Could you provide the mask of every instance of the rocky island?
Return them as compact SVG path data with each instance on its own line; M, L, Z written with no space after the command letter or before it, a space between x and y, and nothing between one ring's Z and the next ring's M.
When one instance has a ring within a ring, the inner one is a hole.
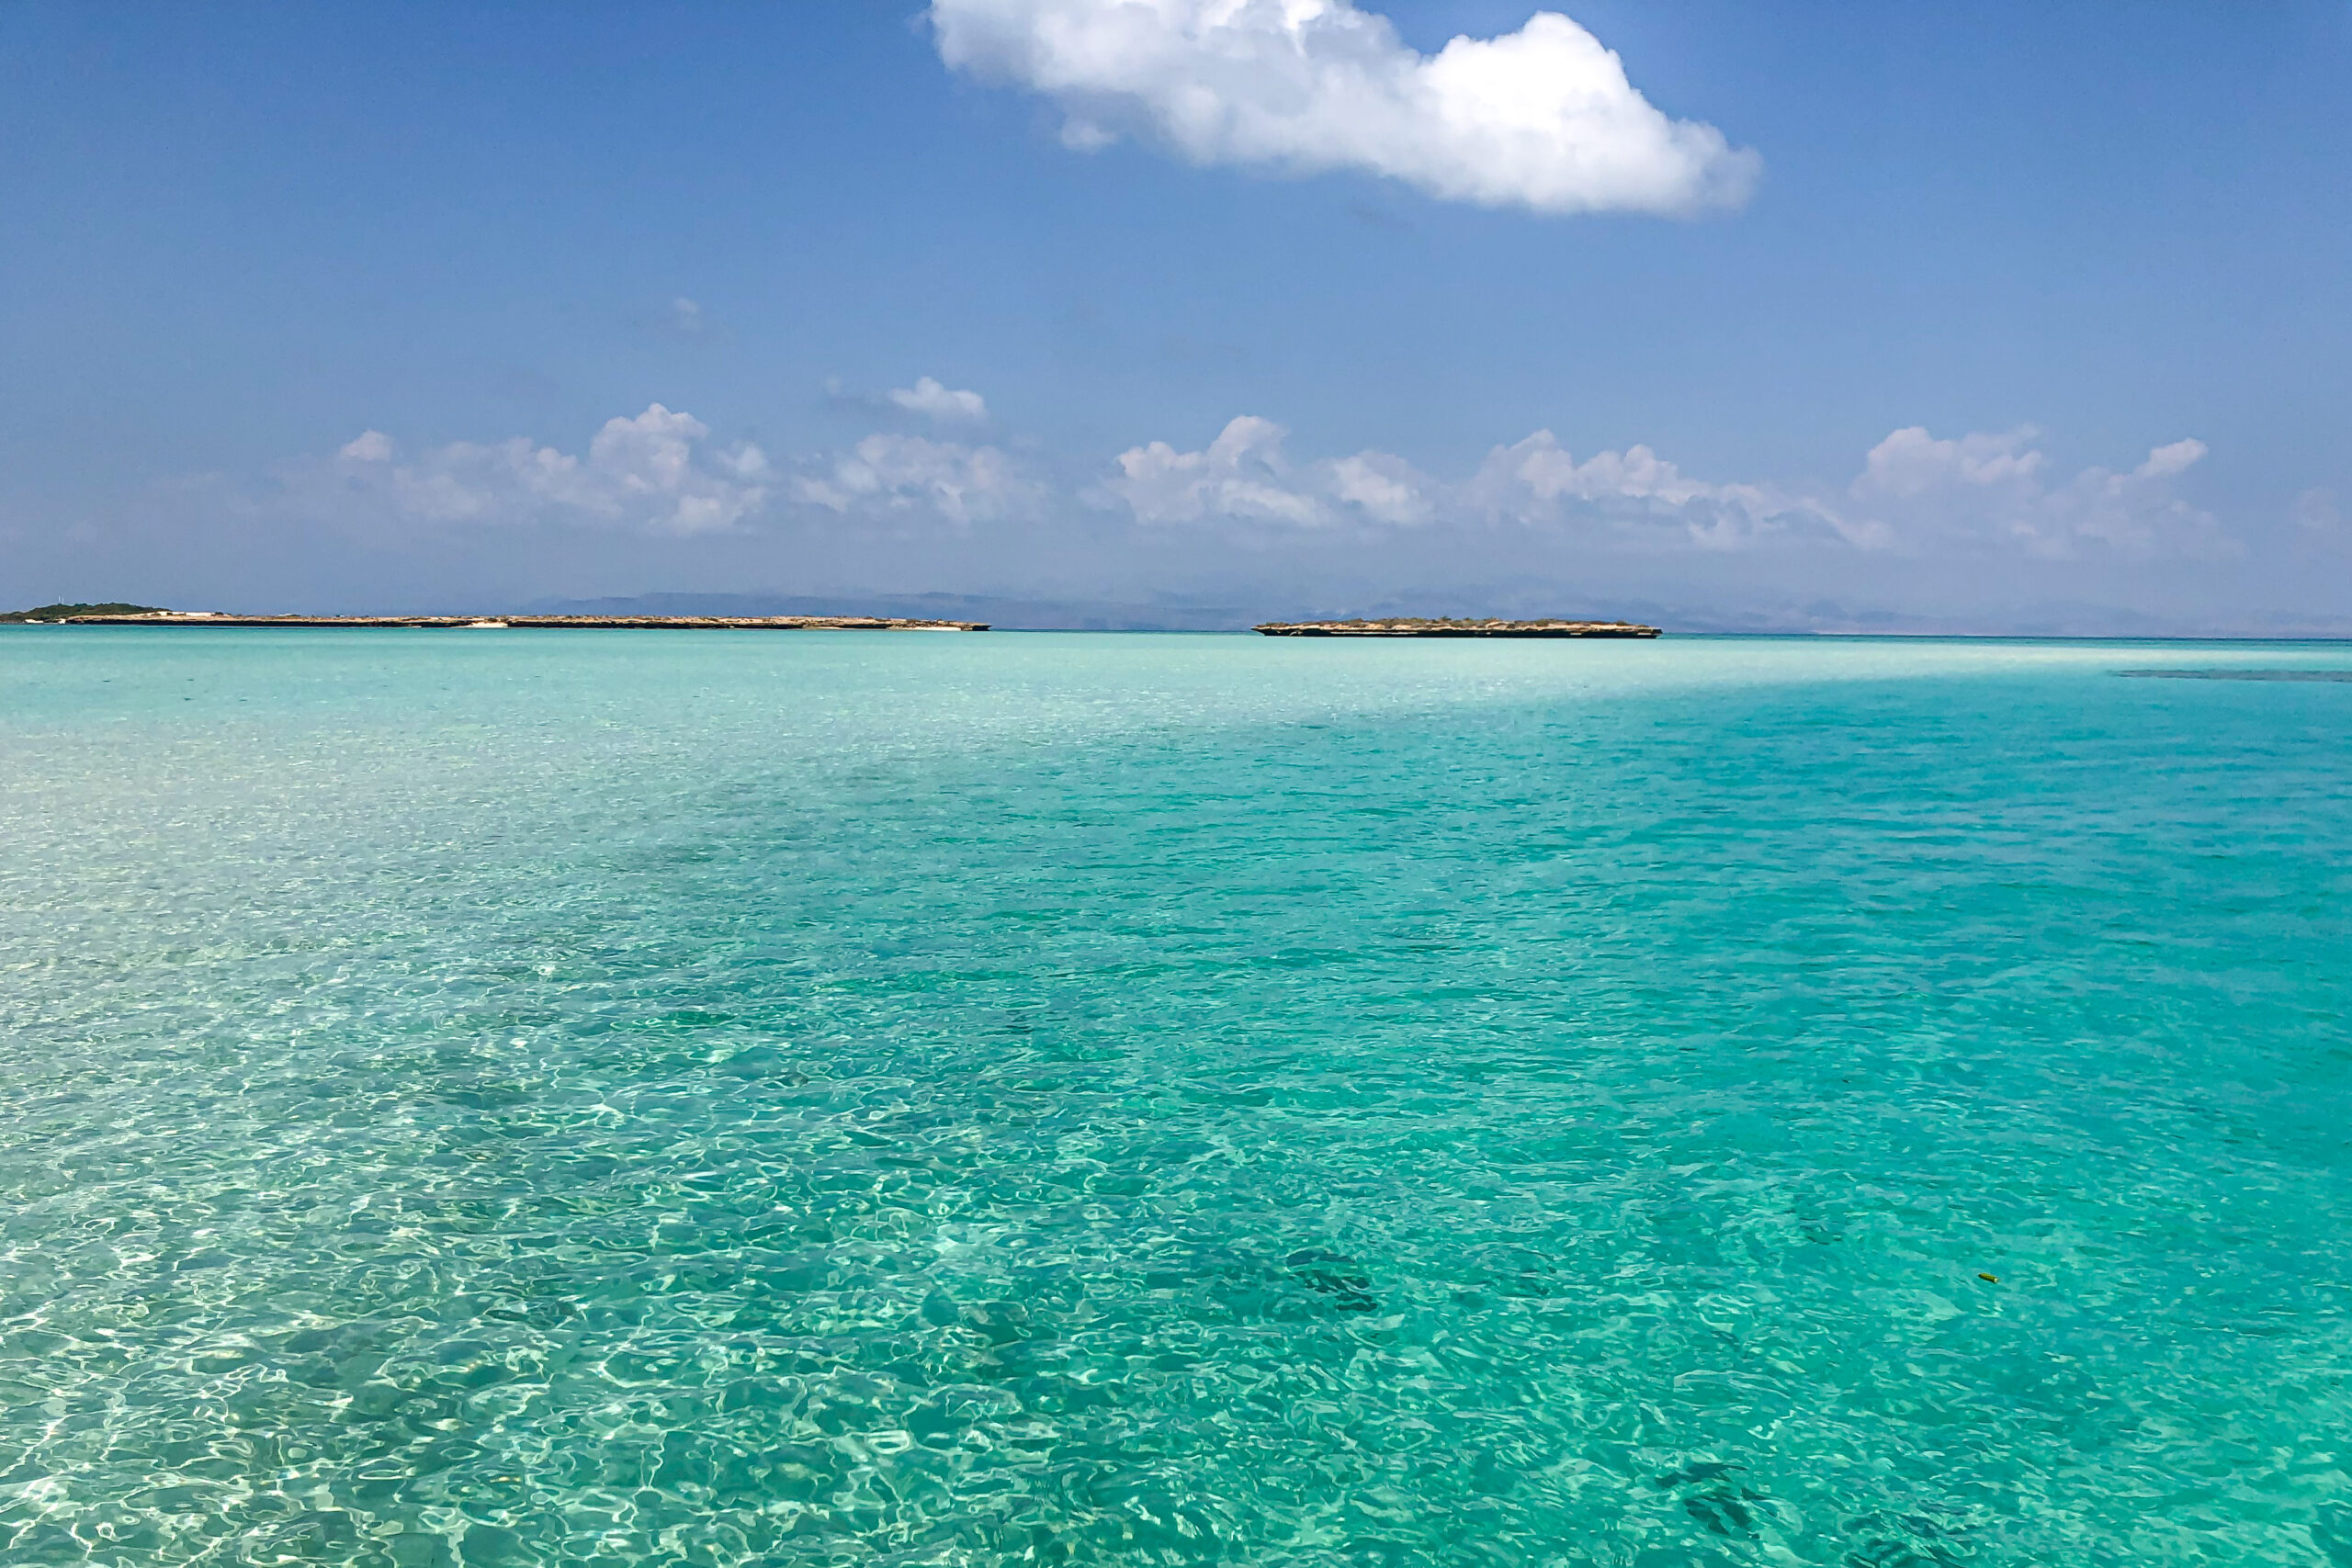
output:
M878 630L975 632L989 630L988 623L860 616L599 616L595 615L386 616L238 615L215 612L145 611L118 614L116 606L97 606L99 612L51 615L32 611L7 617L51 625L240 628L571 629ZM82 610L82 606L56 606L51 609Z
M82 616L116 616L161 615L169 613L159 608L121 602L102 603L57 603L15 612L0 613L0 624L53 624Z
M1292 637L1655 638L1662 634L1659 627L1625 622L1552 619L1523 620L1398 617L1381 619L1317 621L1291 623L1269 622L1253 627L1261 635Z

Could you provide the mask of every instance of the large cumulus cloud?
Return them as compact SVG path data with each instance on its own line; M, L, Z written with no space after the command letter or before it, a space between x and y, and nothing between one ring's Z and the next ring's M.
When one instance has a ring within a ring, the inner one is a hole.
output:
M1487 39L1456 37L1431 57L1405 45L1386 18L1343 0L934 0L928 12L941 56L951 67L1035 90L1066 110L1065 141L1090 150L1128 132L1151 139L1197 164L1276 166L1300 172L1353 169L1396 179L1442 199L1560 214L1615 210L1685 215L1743 202L1761 165L1755 152L1734 148L1715 127L1666 116L1632 85L1618 57L1569 17L1540 11L1515 32Z

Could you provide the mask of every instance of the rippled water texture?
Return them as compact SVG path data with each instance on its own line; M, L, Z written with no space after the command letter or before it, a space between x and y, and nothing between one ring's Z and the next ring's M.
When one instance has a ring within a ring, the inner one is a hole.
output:
M2346 649L1719 641L1370 644L1159 637L144 632L0 632L0 1557L10 1562L479 1564L2282 1564L2352 1568L2352 1037L2344 1012L2352 943L2352 685L2324 681L2119 680L2121 670L2344 670Z

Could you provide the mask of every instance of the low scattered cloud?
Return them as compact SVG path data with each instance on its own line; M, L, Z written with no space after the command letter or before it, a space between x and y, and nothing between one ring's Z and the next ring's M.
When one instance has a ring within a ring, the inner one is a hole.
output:
M985 400L978 391L952 389L932 377L921 377L912 388L889 390L888 396L890 403L900 409L947 423L983 423L989 418Z
M1458 35L1432 57L1407 46L1385 17L1344 0L933 0L928 14L942 59L951 68L1025 87L1054 100L1065 112L1064 143L1091 152L1130 133L1163 143L1195 164L1269 166L1302 173L1351 169L1395 179L1441 199L1556 214L1616 210L1685 215L1741 205L1756 182L1761 161L1707 124L1668 118L1631 85L1619 57L1567 16L1538 11L1516 32L1483 39Z
M1962 438L1937 440L1923 427L1913 426L1894 431L1867 455L1863 474L1853 482L1852 492L1860 499L1903 501L1957 485L1984 490L2037 486L2045 463L2044 455L2028 446L2038 434L2030 426L2002 434L1972 434Z
M713 447L708 428L690 414L653 403L637 417L609 419L580 457L519 436L493 444L453 443L404 457L389 434L370 429L343 446L332 459L298 462L281 469L280 480L296 507L339 521L390 522L447 525L495 525L552 521L684 536L735 529L768 499L774 481L767 459L755 445Z
M1235 419L1202 451L1182 451L1160 440L1122 453L1099 494L1128 508L1138 523L1260 525L1327 529L1352 525L1380 528L1513 525L1613 534L1627 544L1736 549L1794 533L1825 534L1861 546L1883 542L1871 525L1851 525L1815 502L1755 484L1713 484L1690 478L1645 446L1599 453L1579 462L1546 430L1492 451L1475 475L1460 484L1436 480L1396 455L1370 450L1336 459L1294 462L1283 450L1287 431L1262 417Z
M2156 446L2129 471L2091 467L2064 480L2052 482L2048 457L2032 445L2039 434L2030 428L1940 440L1916 425L1893 432L1868 454L1862 472L1849 488L1848 505L1914 547L2014 548L2041 558L2064 558L2101 548L2134 555L2217 556L2233 553L2238 547L2214 517L2181 498L2174 482L2208 455L2205 444L2191 437Z
M330 457L299 459L277 466L277 494L264 504L363 530L399 526L493 527L542 524L681 536L741 531L800 509L864 519L967 525L1037 515L1052 491L1003 448L887 431L869 434L843 450L799 454L779 468L754 444L716 445L703 421L655 402L638 416L608 419L579 456L520 436L492 443L456 442L409 452L382 430L365 430ZM895 406L964 423L986 419L982 397L925 378L890 397Z
M1461 495L1465 509L1477 515L1551 527L1578 526L1640 546L1736 550L1791 537L1823 536L1870 548L1887 544L1882 529L1852 524L1813 500L1763 483L1714 483L1691 478L1643 445L1597 453L1580 462L1546 429L1509 446L1496 447Z
M1005 451L991 446L972 446L907 434L876 433L821 466L820 472L797 479L791 491L796 499L842 515L905 517L933 515L960 526L1031 514L1045 493L1043 488L1024 476Z
M1864 457L1861 471L1842 493L1820 493L1768 480L1714 481L1688 474L1645 445L1577 457L1548 430L1493 449L1476 472L1461 483L1435 479L1396 455L1369 450L1339 459L1296 461L1286 453L1284 428L1261 417L1241 416L1199 451L1156 441L1123 452L1095 495L1148 525L1194 525L1242 530L1515 526L1576 536L1598 545L1639 550L1738 551L1799 544L1905 554L1997 550L2063 558L2096 549L2128 555L2222 556L2237 547L2214 518L2179 496L2174 482L2206 455L2204 444L2190 438L2158 446L2129 471L2093 468L2056 483L2030 430L1939 439L1918 426L1894 431Z
M1462 547L1492 559L1556 558L1558 549L1658 559L1793 551L1958 561L2211 559L2243 552L2238 541L2181 492L2181 483L2208 453L2195 438L2154 446L2136 466L2060 474L2030 428L1940 437L1917 425L1894 430L1869 450L1843 488L1694 475L1644 444L1577 455L1547 429L1495 447L1464 477L1433 476L1399 455L1372 448L1337 457L1294 456L1283 426L1260 415L1237 416L1197 449L1158 439L1121 451L1084 483L1062 482L1054 465L998 444L881 429L836 450L802 452L776 465L753 444L719 445L694 415L653 403L638 415L607 420L578 456L524 437L406 450L387 432L364 430L330 456L282 466L280 502L310 516L358 527L487 527L534 523L680 537L847 520L898 536L993 527L1005 547L1109 512L1136 525L1136 547L1159 550L1183 531L1247 547L1319 539L1345 549L1418 538L1419 553ZM894 406L962 423L985 417L982 398L926 378L889 396ZM2314 490L2295 502L2296 521L2317 535L2340 527L2333 496Z
M1125 503L1137 522L1148 525L1197 522L1206 518L1320 527L1333 519L1321 496L1294 478L1281 448L1287 431L1270 421L1251 415L1234 418L1204 450L1182 453L1162 440L1125 451L1115 459L1118 473L1104 485L1108 493Z
M1157 525L1227 520L1304 528L1329 528L1357 519L1392 525L1426 522L1432 513L1424 494L1428 481L1402 458L1376 453L1296 467L1284 455L1285 428L1261 417L1241 416L1233 420L1201 451L1180 451L1162 440L1123 452L1097 493L1112 504L1124 504L1139 524Z
M1389 454L1368 451L1330 462L1328 468L1328 484L1334 498L1377 523L1413 526L1430 523L1436 515L1429 479L1404 459Z

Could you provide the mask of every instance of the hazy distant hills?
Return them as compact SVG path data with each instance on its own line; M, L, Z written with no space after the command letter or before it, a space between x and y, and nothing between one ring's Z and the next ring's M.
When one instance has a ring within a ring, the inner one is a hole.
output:
M1242 632L1259 622L1408 615L1623 619L1663 626L1670 634L1873 634L2120 637L2346 637L2352 624L2322 618L2233 616L2204 623L2081 604L2047 602L1969 616L1935 616L1816 600L1744 612L1579 594L1538 584L1404 593L1348 604L1269 599L1235 604L1040 599L939 592L808 595L752 593L660 592L624 597L539 601L521 607L524 614L618 615L871 615L903 618L982 621L1002 630Z
M896 618L980 621L1001 629L1125 631L1243 631L1261 618L1238 608L1154 605L1083 601L1056 601L934 592L818 596L736 593L663 592L625 597L537 602L524 613L609 615L872 615Z
M1570 595L1555 600L1506 593L1504 604L1493 594L1442 592L1345 604L1288 600L1224 605L1192 603L1140 604L1108 601L1035 599L944 592L810 595L661 592L624 597L540 601L525 606L521 613L608 615L870 615L922 619L981 621L1004 630L1164 631L1243 631L1262 621L1401 615L1536 615L1606 619L1655 619L1657 607L1639 604L1589 606ZM1767 624L1721 625L1715 617L1677 615L1670 630L1777 630Z

